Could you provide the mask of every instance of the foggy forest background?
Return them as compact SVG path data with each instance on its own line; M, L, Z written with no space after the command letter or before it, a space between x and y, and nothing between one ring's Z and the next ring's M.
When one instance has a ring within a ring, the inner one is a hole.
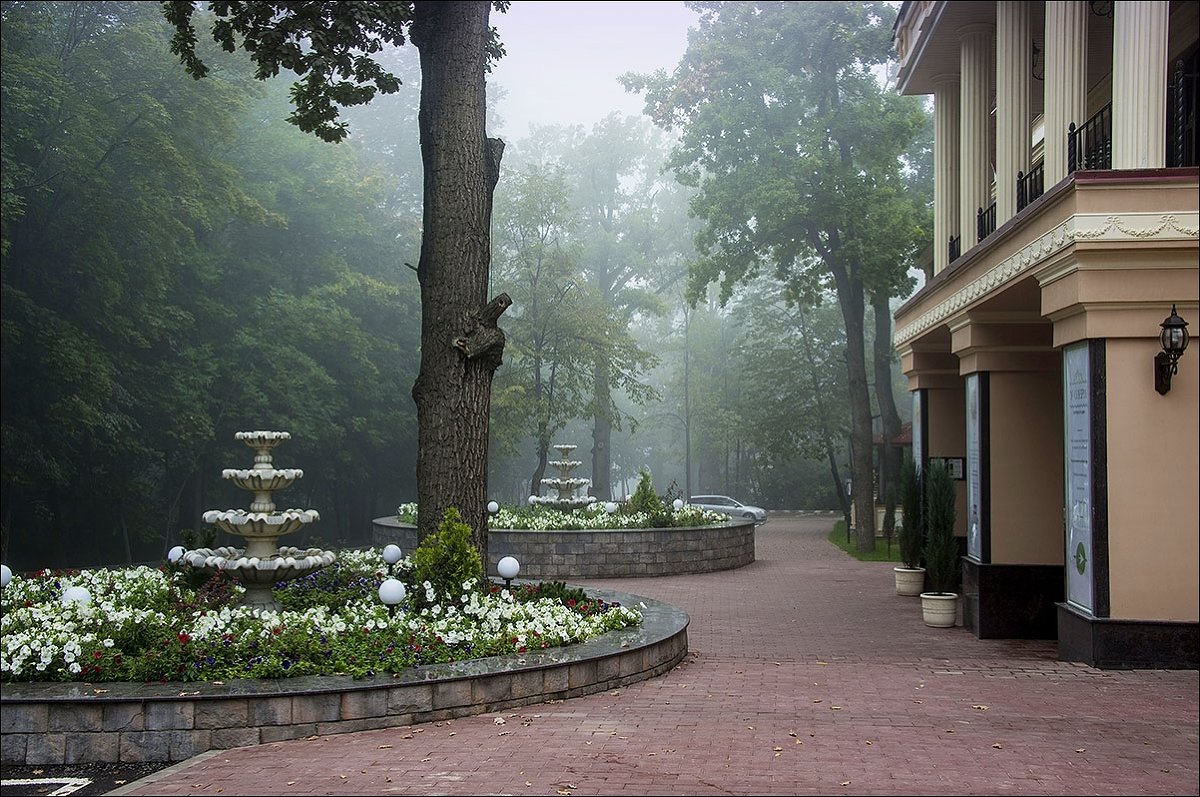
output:
M422 183L416 116L420 78L415 49L401 47L382 59L404 84L400 92L345 111L352 135L341 145L326 144L287 123L289 78L257 82L248 61L200 43L213 77L196 82L179 65L157 3L3 3L2 163L2 559L15 569L155 561L210 509L246 508L250 496L221 479L221 469L250 467L254 452L233 439L237 430L288 430L293 439L274 451L276 467L302 467L305 477L275 498L280 506L317 509L322 522L289 544L362 545L372 520L415 498L416 415L411 393L419 363L419 290L413 269L420 251ZM661 494L722 493L772 509L844 509L836 485L848 475L845 333L837 303L818 288L804 299L768 270L721 293L717 285L687 301L699 222L688 215L694 193L665 170L675 141L645 118L612 115L592 128L545 126L507 145L495 204L491 295L507 291L515 304L501 321L508 343L492 392L489 497L504 503L523 503L562 443L576 444L575 458L588 462L598 401L613 409L611 492L630 495L645 468ZM930 194L929 162L911 163L911 192ZM904 381L894 370L870 378L905 397ZM504 88L489 85L493 104Z

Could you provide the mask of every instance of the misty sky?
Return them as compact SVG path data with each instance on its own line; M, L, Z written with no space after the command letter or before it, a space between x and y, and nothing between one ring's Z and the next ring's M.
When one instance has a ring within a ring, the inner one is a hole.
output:
M614 109L626 115L640 115L643 105L641 96L627 92L616 80L624 71L649 72L659 68L672 70L686 49L688 27L695 24L698 15L679 2L564 2L533 0L514 0L507 13L492 12L491 23L498 29L507 53L489 76L489 93L501 86L508 94L496 107L504 122L494 133L517 140L528 135L530 123L583 124L588 129Z

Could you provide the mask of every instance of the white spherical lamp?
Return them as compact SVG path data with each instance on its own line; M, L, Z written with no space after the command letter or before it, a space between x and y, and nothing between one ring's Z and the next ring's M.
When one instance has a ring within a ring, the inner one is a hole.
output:
M619 507L617 503L609 501L605 504L604 509L607 514L611 515L616 513Z
M178 563L183 559L186 549L181 544L173 547L168 551L167 556L168 561L172 563Z
M399 562L402 557L402 552L398 545L392 544L387 544L382 551L382 556L388 567L389 576L394 572L395 565Z
M499 511L500 505L495 501L490 501L487 505L487 511L491 514L495 514Z
M681 510L684 506L684 502L681 498L677 498L672 503L673 507L676 511Z
M403 601L406 595L406 590L402 582L393 578L388 578L381 583L378 592L381 602L388 606L389 614L394 614L396 606Z
M538 496L534 495L530 495L528 498L528 504L531 506L536 505Z
M10 582L12 578L12 570L6 565L0 565L0 588L6 587Z
M516 578L519 572L519 562L515 557L509 556L505 556L498 561L497 568L497 572L505 581L507 588L511 588L511 581Z
M90 604L91 598L89 591L85 588L80 586L72 586L65 590L62 597L62 603L65 605L73 602L85 605Z

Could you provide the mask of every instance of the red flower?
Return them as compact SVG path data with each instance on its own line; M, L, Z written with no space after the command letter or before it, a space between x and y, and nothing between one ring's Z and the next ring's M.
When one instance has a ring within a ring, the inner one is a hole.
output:
M527 650L526 646L522 646L518 648L517 652L522 654L526 652Z
M93 654L93 658L96 660L102 659L103 655L100 651L94 651Z
M178 639L181 644L187 644L191 638L188 634L184 632L179 632Z

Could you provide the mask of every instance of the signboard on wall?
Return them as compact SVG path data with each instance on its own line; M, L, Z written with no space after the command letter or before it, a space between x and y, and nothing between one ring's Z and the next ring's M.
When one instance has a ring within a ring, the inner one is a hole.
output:
M1065 440L1064 457L1067 529L1065 554L1068 602L1090 613L1094 613L1094 602L1092 502L1092 462L1093 448L1091 414L1091 371L1087 341L1063 348Z
M912 453L918 472L923 468L923 430L924 426L922 409L923 399L923 390L912 390Z
M965 383L967 502L967 554L977 562L983 561L982 530L982 481L981 446L982 436L981 389L982 391L980 373L967 374Z

